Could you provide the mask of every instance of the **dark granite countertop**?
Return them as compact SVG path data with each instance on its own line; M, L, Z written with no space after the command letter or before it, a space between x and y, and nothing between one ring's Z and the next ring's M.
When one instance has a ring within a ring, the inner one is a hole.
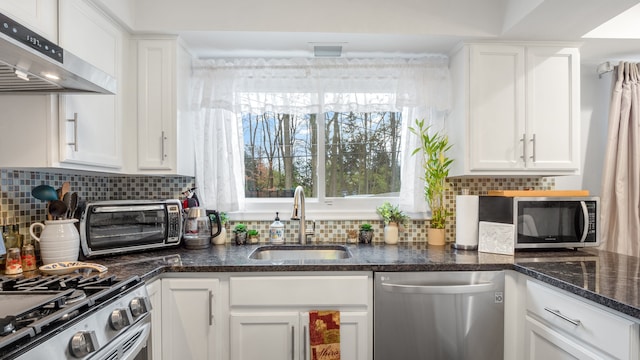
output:
M511 256L456 250L449 247L431 247L424 243L397 245L347 245L353 257L348 259L334 260L297 260L277 261L249 259L249 255L258 245L237 246L233 245L213 246L209 249L193 250L178 248L93 259L89 261L109 266L109 272L123 278L136 275L148 280L163 273L190 272L275 272L298 271L462 271L511 269L633 317L640 319L640 259L592 249L580 250L523 251Z

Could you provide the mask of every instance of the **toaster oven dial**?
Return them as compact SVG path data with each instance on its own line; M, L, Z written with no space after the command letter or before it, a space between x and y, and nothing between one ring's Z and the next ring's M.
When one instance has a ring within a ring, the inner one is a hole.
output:
M136 297L131 300L131 301L129 305L131 312L134 317L137 317L147 312L151 309L151 307L147 298L143 297Z
M109 319L109 322L112 329L118 331L134 322L130 310L125 308L121 309L117 309L112 312Z

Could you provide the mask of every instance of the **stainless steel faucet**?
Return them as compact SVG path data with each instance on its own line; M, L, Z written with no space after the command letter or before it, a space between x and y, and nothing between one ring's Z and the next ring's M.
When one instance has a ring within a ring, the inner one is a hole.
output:
M297 186L294 193L293 204L293 209L292 211L291 220L299 220L298 244L306 244L306 236L305 213L305 201L304 188L301 186Z

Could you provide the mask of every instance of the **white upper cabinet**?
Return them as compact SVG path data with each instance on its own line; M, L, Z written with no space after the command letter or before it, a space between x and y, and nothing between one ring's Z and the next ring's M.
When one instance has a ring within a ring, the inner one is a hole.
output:
M48 39L50 42L58 43L58 29L57 0L0 0L0 12Z
M580 158L579 101L579 53L577 49L550 45L488 44L466 44L452 56L451 64L454 92L454 103L450 119L448 132L453 146L451 154L455 161L450 176L473 175L570 175L579 173Z
M122 168L122 110L122 65L125 55L123 51L126 34L104 14L85 1L62 0L58 1L1 1L2 13L14 15L25 9L24 13L30 14L33 21L25 24L30 27L41 19L55 18L55 40L61 47L115 77L117 81L117 95L12 95L0 96L0 106L4 110L0 116L0 130L5 135L0 145L0 167L48 167L119 172ZM19 22L25 19L15 16ZM6 12L5 7L13 10Z
M138 153L136 172L152 174L176 174L194 176L193 123L188 115L187 103L191 68L191 56L176 37L144 37L137 39L137 68L138 72L137 105L137 150L129 149Z
M115 24L98 10L86 2L71 0L59 0L59 9L60 27L59 32L60 46L116 78L117 88L115 95L61 95L59 108L60 146L60 161L65 163L104 168L105 170L118 171L123 167L122 148L122 120L123 80L122 71L124 44L127 35Z

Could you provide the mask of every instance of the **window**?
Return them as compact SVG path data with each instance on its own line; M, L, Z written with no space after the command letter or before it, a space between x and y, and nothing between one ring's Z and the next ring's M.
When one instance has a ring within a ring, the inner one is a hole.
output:
M192 79L190 108L195 119L196 181L201 201L208 208L235 211L249 219L272 219L275 211L285 212L290 210L292 191L299 185L304 187L309 211L313 209L316 219L356 218L369 219L375 215L375 207L387 200L398 203L406 210L421 214L425 206L421 193L424 185L419 173L419 158L411 155L416 139L408 134L407 125L415 119L426 119L430 123L443 120L449 108L450 83L447 57L439 54L426 54L421 58L323 59L308 58L212 59L195 61Z
M397 196L400 189L400 152L402 117L400 112L326 112L322 114L295 115L269 112L258 115L246 114L242 115L243 129L245 169L245 198L291 198L297 185L303 186L308 197L321 198L354 198L378 196Z

